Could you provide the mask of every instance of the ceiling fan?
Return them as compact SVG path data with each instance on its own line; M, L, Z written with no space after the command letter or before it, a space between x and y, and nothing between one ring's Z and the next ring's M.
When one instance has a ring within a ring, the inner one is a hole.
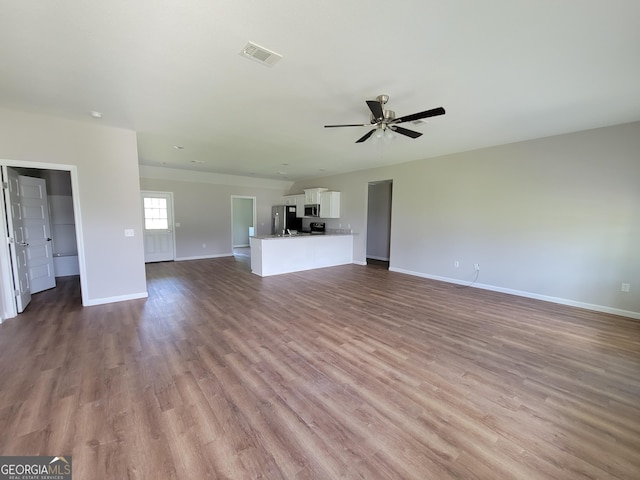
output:
M354 143L361 143L365 141L375 133L380 136L384 136L387 130L395 132L413 138L421 137L422 133L407 129L397 125L398 124L422 119L445 114L444 108L440 107L409 115L397 118L395 116L395 112L391 110L385 110L383 106L388 102L389 95L380 95L374 100L367 100L366 102L371 112L370 120L370 124L353 124L331 125L325 125L324 128L347 127L358 127L375 125L375 127L360 138Z

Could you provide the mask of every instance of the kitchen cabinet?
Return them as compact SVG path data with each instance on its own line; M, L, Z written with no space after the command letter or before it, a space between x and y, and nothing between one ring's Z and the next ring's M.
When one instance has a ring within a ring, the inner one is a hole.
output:
M319 204L320 202L319 198L319 194L328 190L327 188L315 188L311 189L305 189L304 192L305 199L304 204Z
M283 205L296 205L296 218L304 218L304 214L305 194L297 194L295 195L287 195L283 197Z
M322 192L319 192L320 218L340 218L340 192L330 191L326 191Z

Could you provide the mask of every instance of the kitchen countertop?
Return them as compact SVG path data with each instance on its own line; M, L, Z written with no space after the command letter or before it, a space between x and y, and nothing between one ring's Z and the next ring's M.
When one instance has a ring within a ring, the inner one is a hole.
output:
M304 232L298 234L290 235L257 235L250 237L253 238L262 240L285 239L308 238L314 238L336 236L345 236L354 235L354 233L332 233L316 234L312 234Z

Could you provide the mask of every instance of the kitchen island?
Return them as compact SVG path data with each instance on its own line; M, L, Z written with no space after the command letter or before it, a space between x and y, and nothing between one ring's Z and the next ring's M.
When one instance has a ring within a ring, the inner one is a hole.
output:
M250 237L251 257L251 267L252 273L262 276L267 276L353 263L353 234L332 234L328 233L323 235L303 235L281 236L270 235Z

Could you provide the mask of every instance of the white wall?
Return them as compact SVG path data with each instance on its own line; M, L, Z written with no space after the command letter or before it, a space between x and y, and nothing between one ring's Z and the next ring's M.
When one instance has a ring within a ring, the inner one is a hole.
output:
M341 219L331 222L350 223L358 234L354 247L354 261L364 261L366 241L366 195L368 182L387 179L393 179L393 194L390 269L399 271L462 283L473 280L473 263L481 265L478 286L623 314L640 318L640 175L640 122L628 124L562 135L336 176L296 183L290 191L297 191L314 185L342 191ZM631 283L631 293L621 293L621 282ZM460 261L460 268L454 268L454 260Z
M84 261L82 302L87 305L147 296L141 225L136 134L132 131L104 126L98 123L86 123L4 109L0 109L0 162L10 165L41 168L53 168L57 165L72 166L77 170L77 191L73 192L80 210L75 220L79 225ZM132 229L136 232L136 237L124 237L124 229Z
M166 168L141 166L140 171L140 185L143 190L172 191L174 196L174 218L181 226L175 228L176 248L176 260L233 255L232 240L231 196L235 195L256 197L256 210L257 216L256 235L270 234L271 206L281 203L281 198L293 183L236 176L211 174Z

